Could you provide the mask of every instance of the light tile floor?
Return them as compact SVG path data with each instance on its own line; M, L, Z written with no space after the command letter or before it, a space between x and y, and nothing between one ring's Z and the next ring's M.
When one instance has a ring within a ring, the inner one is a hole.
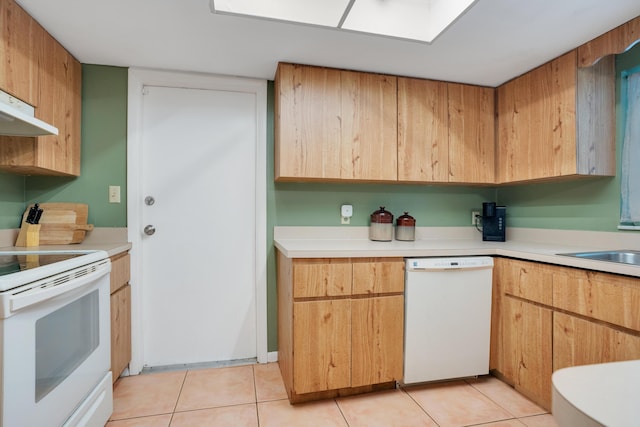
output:
M430 384L295 405L289 405L277 363L146 374L122 378L114 385L114 412L106 427L197 427L201 426L268 427L332 427L385 427L404 426L446 427L479 425L497 427L533 427L558 426L551 415L496 378L489 376L473 379Z

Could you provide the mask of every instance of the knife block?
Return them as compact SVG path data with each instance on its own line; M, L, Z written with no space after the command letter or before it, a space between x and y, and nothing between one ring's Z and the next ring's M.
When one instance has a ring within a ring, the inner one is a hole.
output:
M41 224L32 224L24 223L20 229L18 237L15 244L16 247L26 247L39 246L39 239Z

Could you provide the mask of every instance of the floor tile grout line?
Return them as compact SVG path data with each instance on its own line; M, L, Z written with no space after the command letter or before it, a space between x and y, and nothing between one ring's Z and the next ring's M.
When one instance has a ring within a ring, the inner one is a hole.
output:
M332 400L333 400L339 411L347 427L350 427L350 425L343 411L338 402L337 398L333 398Z
M437 426L441 426L440 425L433 416L430 415L426 409L422 407L406 389L405 387L401 387L400 390L406 394L418 407L421 410L427 415L429 419L433 421Z
M475 386L467 380L463 380L474 389L486 397L501 408L508 412L510 414L516 419L539 415L549 414L549 412L536 403L532 401L525 396L523 396L519 393L511 386L503 382L503 383L512 388L516 392L540 408L543 412L538 414L534 414L523 417L519 417L513 413L509 409L504 407L493 399L487 394Z
M180 397L184 389L184 386L186 382L187 377L189 370L186 370L184 374L184 377L174 405L172 413L172 417L173 419L173 414L176 412L178 403L180 401Z

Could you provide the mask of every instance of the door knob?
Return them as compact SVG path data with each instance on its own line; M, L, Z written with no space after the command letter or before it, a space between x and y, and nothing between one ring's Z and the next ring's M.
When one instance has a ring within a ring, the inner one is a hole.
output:
M154 234L156 230L154 226L150 225L146 225L144 229L144 233L149 236Z

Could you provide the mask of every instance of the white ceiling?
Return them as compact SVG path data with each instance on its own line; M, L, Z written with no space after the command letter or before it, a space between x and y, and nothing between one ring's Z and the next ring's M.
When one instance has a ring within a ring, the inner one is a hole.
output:
M640 0L480 0L431 44L422 43L325 28L211 13L208 0L16 0L82 63L191 71L269 79L273 79L278 61L282 61L485 85L496 86L537 66L635 17L640 15Z

